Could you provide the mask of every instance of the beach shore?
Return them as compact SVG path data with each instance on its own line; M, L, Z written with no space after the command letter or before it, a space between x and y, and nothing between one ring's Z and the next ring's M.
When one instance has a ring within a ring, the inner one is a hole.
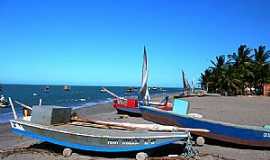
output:
M270 123L270 97L246 97L242 96L232 97L212 97L196 97L184 98L191 102L190 108L190 112L202 114L206 118L239 124L252 125L257 125L262 126ZM74 153L71 157L67 158L63 157L60 149L54 145L41 143L41 144L34 140L26 138L19 137L11 133L10 130L9 124L1 124L0 129L1 133L0 138L0 159L10 160L11 159L37 159L41 160L50 159L104 159L103 155L91 153L87 154L83 153ZM214 141L206 140L206 144L201 147L195 147L200 151L201 159L238 159L242 160L251 159L270 159L270 149L246 148ZM103 117L111 116L112 121L116 115L116 111L112 107L110 102L106 104L101 104L93 106L76 109L75 112L81 116L96 118L102 119L102 114L107 115ZM137 122L146 122L140 118L131 118L132 121ZM129 156L125 157L114 156L115 159L132 159ZM105 157L105 159L111 159L112 157ZM160 97L156 98L160 100Z

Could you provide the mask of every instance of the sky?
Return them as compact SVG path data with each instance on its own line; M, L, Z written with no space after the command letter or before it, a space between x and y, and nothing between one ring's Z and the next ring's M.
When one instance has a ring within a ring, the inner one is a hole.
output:
M156 0L31 0L0 0L0 47L1 67L0 83L23 84L55 84L88 85L140 86L143 57L143 47L146 46L149 66L149 86L176 87L182 86L181 75L181 69L185 71L188 79L197 81L204 70L211 65L209 61L220 55L235 52L240 44L247 44L250 48L254 48L264 44L270 50L270 14L269 9L270 1L265 0Z

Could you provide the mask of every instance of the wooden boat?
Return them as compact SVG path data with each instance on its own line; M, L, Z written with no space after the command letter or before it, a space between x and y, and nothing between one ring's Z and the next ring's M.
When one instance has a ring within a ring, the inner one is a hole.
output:
M32 108L27 107L27 109L32 110L31 116L27 115L28 118L19 119L16 114L13 104L11 104L14 116L14 120L10 120L12 131L16 134L36 139L44 142L48 142L70 148L88 151L105 152L120 152L139 151L168 145L177 141L185 141L189 135L182 128L182 132L170 128L165 131L161 127L161 131L157 130L150 131L139 127L146 127L142 125L138 126L134 126L130 124L113 123L98 121L86 121L70 119L71 115L71 108L55 106L43 106L39 105ZM152 127L153 130L158 127Z
M114 93L105 88L103 88L103 90L111 95L115 98L113 101L113 106L117 111L118 113L123 114L127 114L133 116L141 116L141 111L140 113L139 106L142 105L150 105L156 107L160 109L167 110L171 110L172 108L171 102L170 104L168 101L168 99L167 99L163 102L155 102L151 101L151 99L148 88L149 88L147 84L148 78L148 63L146 49L144 46L143 66L142 69L142 74L141 89L140 87L138 98L126 98L118 96ZM155 87L152 87L152 89L156 91L159 88Z
M131 98L125 99L124 100L119 98L115 98L113 101L113 106L117 111L120 114L127 114L133 116L141 116L141 112L139 108L140 104L141 105L138 99ZM149 106L151 104L152 106L160 109L168 111L172 110L172 106L171 103L157 103L149 102Z
M92 127L90 125L86 126L81 125L73 125L73 123L57 125L43 125L31 122L20 120L12 120L10 121L13 132L19 135L28 137L36 139L41 141L48 142L66 147L82 150L90 151L105 152L120 152L137 151L159 147L173 143L177 141L182 141L186 139L187 135L183 132L162 132L136 131L132 130L132 131L117 129L111 129Z
M175 99L175 105L172 111L166 111L151 107L145 106L140 106L140 109L144 118L151 121L161 124L169 125L173 125L181 127L200 128L209 130L211 132L190 132L196 135L206 137L212 139L231 143L236 144L251 146L264 147L270 147L270 129L268 128L257 126L240 125L218 121L209 120L207 119L193 118L186 115L186 111L188 107L188 102L179 99Z

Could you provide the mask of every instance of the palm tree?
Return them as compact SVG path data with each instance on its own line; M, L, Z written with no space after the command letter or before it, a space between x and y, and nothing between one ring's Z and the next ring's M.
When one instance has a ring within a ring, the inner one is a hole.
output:
M222 71L221 76L218 81L218 83L221 89L221 93L224 93L224 95L226 91L228 95L235 95L239 89L239 87L241 83L242 82L238 79L237 74L234 70L233 66L229 65L226 65L224 69Z
M270 55L270 50L266 51L266 47L264 46L259 46L259 48L258 49L254 49L255 55L255 59L254 61L255 65L254 70L255 76L255 80L256 88L260 89L259 90L259 93L262 94L263 89L263 85L270 77L270 68L269 70L270 65L268 59L269 61Z
M211 78L212 72L209 68L205 70L203 74L202 72L201 75L199 82L200 81L202 89L206 89L207 93L208 91L209 83L211 83Z
M229 59L228 63L233 65L234 69L232 70L236 71L237 76L241 82L240 85L241 90L242 94L244 92L244 88L248 86L251 87L251 86L254 81L254 75L252 71L253 66L252 63L252 59L254 55L251 55L251 53L252 49L249 48L245 45L240 45L240 46L238 49L237 53L233 53L232 55L228 55L228 59Z
M209 68L213 69L212 70L212 77L213 85L212 83L213 89L214 87L216 91L222 92L223 90L221 83L219 81L221 78L224 70L225 60L225 56L223 55L219 56L216 57L216 62L212 61L211 62L213 66Z
M242 65L247 65L251 63L252 61L252 59L253 55L250 55L252 50L245 45L240 45L239 49L238 47L238 52L236 53L231 54L233 55L228 55L229 61L229 62L233 62L234 66L238 66L238 67Z

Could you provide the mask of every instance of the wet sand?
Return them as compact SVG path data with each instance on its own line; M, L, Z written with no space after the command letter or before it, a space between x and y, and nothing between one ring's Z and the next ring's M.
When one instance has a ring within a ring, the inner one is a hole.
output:
M195 113L200 113L206 118L239 124L252 125L257 125L261 126L266 124L270 124L270 97L247 97L240 96L236 97L195 97L187 98L185 99L191 102L190 108L190 112ZM105 159L110 159L113 157L116 159L130 159L135 156L127 155L117 155L111 156L93 153L82 153L78 151L68 158L62 157L61 152L62 148L54 145L41 143L40 145L36 140L18 137L10 132L9 128L9 124L0 124L0 159L10 160L11 159L37 159L41 160L50 159ZM206 144L202 147L195 147L200 151L201 159L228 159L226 160L237 159L243 160L250 159L261 159L270 160L270 149L253 148L249 148L213 141L207 140ZM81 116L96 118L101 119L109 116L112 121L119 117L111 106L111 102L107 104L102 104L94 106L91 106L91 110L87 107L75 110L75 112ZM141 123L145 123L145 120L137 117L128 119L131 121ZM124 118L122 121L126 121Z

